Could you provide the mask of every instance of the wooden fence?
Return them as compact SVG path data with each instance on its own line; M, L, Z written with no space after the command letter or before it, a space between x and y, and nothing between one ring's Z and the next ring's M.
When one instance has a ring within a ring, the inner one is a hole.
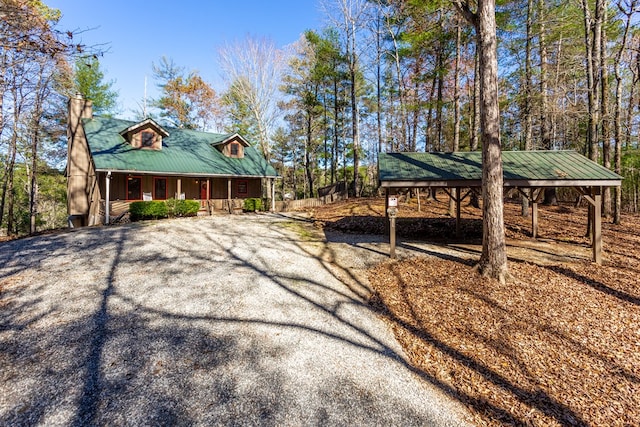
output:
M284 212L299 209L316 207L342 200L347 198L346 186L344 182L340 182L329 186L319 188L318 191L319 197L306 199L294 200L276 201L275 208L277 212Z

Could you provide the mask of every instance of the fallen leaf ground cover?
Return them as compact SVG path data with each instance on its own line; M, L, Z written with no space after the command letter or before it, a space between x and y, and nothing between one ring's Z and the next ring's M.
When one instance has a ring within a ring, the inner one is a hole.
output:
M573 262L552 263L539 261L535 250L517 260L510 258L509 267L514 280L504 284L479 277L473 269L475 257L447 258L419 257L383 263L370 270L369 281L374 291L370 301L390 324L414 367L428 379L465 403L470 409L477 425L640 425L640 216L624 215L621 226L603 220L604 266L595 265L589 259L589 239L585 237L587 207L564 204L560 206L540 207L539 241L569 244L580 254ZM478 242L481 237L481 210L470 206L463 206L462 239L455 238L455 221L448 216L448 199L440 194L438 200L422 201L419 213L416 200L401 203L398 233L402 236L439 242ZM384 203L383 199L362 199L314 208L312 217L325 227L348 232L385 233ZM518 203L505 203L505 221L508 239L528 245L536 245L530 235L530 218L522 218Z

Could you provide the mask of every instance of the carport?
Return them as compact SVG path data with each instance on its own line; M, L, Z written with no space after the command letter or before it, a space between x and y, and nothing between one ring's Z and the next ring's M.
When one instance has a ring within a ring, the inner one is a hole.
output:
M532 236L536 238L538 230L538 204L546 187L562 187L573 188L589 202L591 226L593 261L602 264L602 234L601 213L603 188L621 186L622 177L574 151L503 151L502 155L504 188L516 188L531 202L532 216ZM409 152L407 153L379 153L378 168L380 186L385 189L387 204L390 195L404 188L441 188L456 201L456 234L460 229L460 204L473 190L482 186L482 152L428 153Z

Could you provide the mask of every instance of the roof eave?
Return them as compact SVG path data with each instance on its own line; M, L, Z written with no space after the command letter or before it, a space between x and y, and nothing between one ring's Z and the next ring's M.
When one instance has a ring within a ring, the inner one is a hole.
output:
M515 179L505 179L503 183L504 187L536 188L545 187L617 187L621 186L621 180L617 179L599 180L537 180ZM452 188L458 187L462 188L475 187L482 187L482 180L420 180L387 180L381 179L379 185L383 188L407 188L412 187L416 188L425 187Z
M175 172L155 171L133 170L126 170L111 168L97 168L95 172L113 172L125 174L149 175L179 177L200 178L204 177L221 178L227 177L234 178L278 178L278 175L253 175L223 174L201 173L187 173Z

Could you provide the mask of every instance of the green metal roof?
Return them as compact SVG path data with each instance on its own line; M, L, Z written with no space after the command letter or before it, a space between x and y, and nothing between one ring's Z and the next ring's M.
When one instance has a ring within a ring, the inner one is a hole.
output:
M170 135L163 138L162 150L149 150L133 148L119 133L137 123L125 120L101 117L95 117L90 119L83 119L83 126L95 167L97 171L115 171L177 175L210 176L277 177L277 172L254 146L244 147L244 158L228 158L213 146L226 140L234 134L220 134L173 128L165 128Z
M505 186L534 187L557 186L617 186L621 184L622 177L574 151L503 151L502 156ZM482 178L482 152L428 153L380 153L378 164L381 186L386 187L433 186L437 187L480 186Z

